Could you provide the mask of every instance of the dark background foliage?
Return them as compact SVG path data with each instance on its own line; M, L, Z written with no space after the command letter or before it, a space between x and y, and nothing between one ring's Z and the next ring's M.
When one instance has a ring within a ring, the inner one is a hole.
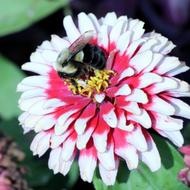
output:
M77 14L82 11L95 13L97 17L103 16L110 11L114 11L119 15L126 15L129 17L141 19L145 22L145 27L148 32L154 30L164 35L174 42L177 46L172 52L173 55L177 56L184 61L190 66L190 0L72 0L67 6L58 10L49 16L37 22L24 30L0 37L0 54L6 57L13 62L18 68L25 62L29 61L29 56L42 41L49 39L51 34L57 34L61 36L66 35L62 25L62 21L65 14L72 14L76 18ZM71 187L63 184L67 179L63 181L61 175L53 177L52 173L48 174L47 179L40 179L40 183L44 185L43 187L35 183L36 177L44 175L43 171L41 174L37 172L33 177L34 183L29 183L34 187L41 190L46 189L59 190L67 187L71 189ZM16 139L18 138L16 134L20 135L23 131L13 128L14 123L18 122L14 119L6 121L1 121L1 126L12 126L11 130L5 130L6 133ZM78 180L72 188L77 189L82 188L89 189L93 189L93 186ZM183 132L187 143L189 142L189 134L190 130L186 127ZM189 72L186 73L179 76L190 83ZM46 156L40 161L45 162L45 166L40 166L46 173L47 165ZM35 164L36 170L38 170L38 166ZM56 0L45 0L48 1L58 1ZM5 0L1 0L0 5ZM12 6L16 6L13 1ZM31 138L27 136L25 140ZM28 149L30 145L26 145ZM185 125L188 125L187 120ZM21 135L20 138L24 138ZM11 99L11 95L9 95Z

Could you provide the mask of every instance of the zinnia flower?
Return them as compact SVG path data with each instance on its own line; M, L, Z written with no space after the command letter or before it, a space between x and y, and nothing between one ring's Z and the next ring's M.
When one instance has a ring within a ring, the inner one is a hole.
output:
M98 20L94 14L79 13L78 18L78 28L74 23L71 16L66 16L63 22L67 36L62 38L56 35L52 35L51 41L44 41L30 57L30 62L26 63L22 66L23 70L31 71L39 75L31 76L24 79L18 86L18 91L23 92L19 101L19 106L25 112L18 118L21 124L25 133L33 130L37 133L31 145L31 149L35 155L42 156L46 151L50 149L49 166L55 173L61 172L64 176L68 173L74 159L78 159L81 178L85 181L91 182L93 177L94 169L98 166L101 177L105 184L110 185L114 184L118 169L119 161L122 159L126 161L127 165L130 170L137 168L140 160L148 166L152 172L159 169L161 165L160 155L148 129L152 129L162 136L169 139L177 146L182 146L183 142L183 138L180 132L183 126L183 120L171 116L179 116L190 118L190 107L177 97L190 96L190 89L187 83L176 78L174 76L189 69L184 62L180 62L178 58L166 55L176 46L166 38L155 32L149 33L144 33L144 23L137 19L130 19L125 16L118 17L113 12ZM96 69L86 75L74 78L75 84L72 83L71 79L60 77L55 67L60 52L66 51L77 39L87 31L94 31L94 37L89 43L101 48L105 53L107 61L105 68L100 70Z

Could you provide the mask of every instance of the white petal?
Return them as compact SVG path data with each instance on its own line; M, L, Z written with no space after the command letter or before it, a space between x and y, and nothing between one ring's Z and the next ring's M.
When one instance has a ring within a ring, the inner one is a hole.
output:
M44 59L45 60L50 63L51 63L52 66L54 65L52 63L55 63L57 59L58 55L58 52L50 50L43 50L41 53L41 54Z
M76 108L75 110L71 110L66 112L59 117L58 122L55 127L55 134L58 135L62 134L66 129L65 130L66 126L65 128L65 123L69 118L71 115L77 112ZM68 128L68 125L67 126Z
M22 70L29 71L42 75L47 75L50 71L52 69L51 67L44 64L29 62L26 63L22 65Z
M180 131L160 131L159 133L165 137L167 137L171 142L172 140L172 144L173 142L177 147L181 147L184 143L184 139Z
M128 142L136 148L137 150L142 151L146 151L147 149L147 143L145 138L142 132L141 127L135 127L133 131L132 131L126 136L127 138L127 142Z
M117 127L120 129L125 130L123 131L128 131L128 132L133 130L134 129L134 125L132 124L126 125L126 117L124 111L121 111L123 112L119 114L118 119Z
M113 109L111 110L107 113L102 115L102 116L104 120L110 127L115 128L117 125L117 117L114 110Z
M78 135L77 142L77 148L80 149L80 150L85 148L87 143L88 143L89 139L90 139L95 127L89 127L82 135Z
M58 37L60 36L55 35L51 35L51 42L52 44L55 48L57 50L60 52L64 49L69 47L70 45L70 43L66 40L62 38Z
M132 32L130 31L126 31L125 33L121 34L117 41L117 49L121 50L120 51L121 56L126 50L131 40L132 36Z
M170 96L169 102L174 106L176 110L175 115L183 117L190 119L190 106L184 102L178 99L174 98L171 98Z
M125 159L126 162L129 169L130 170L137 168L139 162L138 155L136 149L132 146L128 144L128 145L121 148L119 148L115 150L117 155L118 155L124 159Z
M50 145L50 140L51 134L49 134L51 133L47 134L43 137L41 138L37 148L37 151L36 152L39 156L40 157L49 149Z
M36 114L37 112L38 115L42 115L51 113L55 111L55 108L44 109L43 107L46 101L47 100L40 100L42 101L38 101L33 104L29 109L28 112L32 114Z
M91 183L93 178L93 176L96 166L97 162L96 158L92 155L80 154L78 162L79 163L80 175L83 180L88 182Z
M120 87L118 87L118 91L115 93L115 97L116 96L124 95L125 96L130 94L131 93L131 89L130 89L129 85L125 84Z
M63 24L65 29L70 42L72 43L73 42L80 37L80 34L73 21L71 17L72 16L66 16L65 18L64 16Z
M157 40L155 39L147 39L147 41L140 47L139 52L139 53L149 50L151 50L157 42Z
M86 14L82 12L83 13L78 14L78 22L79 28L81 33L85 33L85 32L93 30L94 32L95 28L92 22L88 16L87 14L86 16Z
M44 76L32 76L24 78L21 82L21 84L30 86L35 87L45 88L47 89L49 87L48 82L48 78Z
M110 146L109 144L105 152L98 152L98 158L102 166L107 170L113 170L115 168L115 164L114 151L114 147L112 143Z
M101 164L100 162L99 167L100 175L103 181L107 186L112 185L114 185L116 179L118 168L118 162L116 162L116 168L113 170L106 170Z
M54 174L57 174L59 172L60 164L59 159L60 161L60 155L62 150L61 147L58 147L58 148L51 150L49 159L48 163L48 167L53 170Z
M130 95L126 96L125 100L128 101L132 101L144 104L148 103L148 99L147 95L143 90L139 89L134 89Z
M130 58L133 56L134 56L135 53L138 48L142 45L145 40L146 39L141 38L135 41L130 43L128 49L126 51L127 56Z
M102 103L105 97L105 93L100 93L102 94L95 94L94 96L95 100L99 103Z
M23 99L28 99L38 97L46 97L47 95L45 92L45 90L40 88L36 88L34 89L25 91L21 96L20 99L25 100Z
M51 63L48 62L43 58L41 53L37 51L33 53L32 53L30 57L30 61L34 63L41 63L46 65L50 65L51 67Z
M30 150L33 151L33 155L37 155L38 153L38 147L40 143L42 138L46 136L46 133L44 132L40 132L42 133L38 133L34 138L30 146Z
M88 105L76 121L74 125L75 131L80 135L84 133L82 132L84 132L88 121L95 115L96 109L96 104L91 104L89 105Z
M63 176L67 175L71 167L75 156L73 154L72 158L67 161L61 160L60 163L60 169L59 169L61 174L65 175Z
M44 97L37 97L35 98L34 98L23 100L20 99L19 101L19 105L20 109L24 110L22 111L27 111L34 105L39 102L43 101L44 103ZM33 113L36 114L38 114L38 112Z
M153 55L151 63L150 62L149 66L147 66L144 70L144 72L149 72L153 70L158 66L156 65L159 65L161 61L164 57L162 54L157 53L153 53Z
M112 43L113 42L117 42L118 39L123 31L124 27L125 24L126 26L127 22L126 21L121 19L121 20L116 23L113 27L110 33L110 42Z
M137 72L140 72L144 69L151 63L153 56L153 55L151 51L145 51L147 52L143 52L135 55L130 61L130 65L134 67Z
M103 26L102 25L98 34L98 43L99 45L105 47L103 48L108 49L109 42L108 35L108 26L104 25Z
M174 131L179 130L183 128L183 120L179 119L173 118L172 117L160 114L157 113L155 116L155 125L156 129L160 129L166 131Z
M104 19L104 24L107 25L113 26L116 22L117 21L117 17L115 13L116 12L109 12L111 13L107 13Z
M100 24L96 17L93 13L92 13L88 14L88 15L91 20L93 24L96 29L96 31L99 31L100 29Z
M34 129L36 124L43 116L33 115L29 115L26 119L25 117L24 124L23 122L24 127L29 128L32 130Z
M172 70L173 69L174 69L180 65L181 64L178 58L176 57L175 57L168 56L164 58L160 64L156 69L156 71L157 73L162 75L163 74L167 73L167 72Z
M106 150L107 144L107 137L108 133L106 130L105 132L101 134L93 133L93 141L96 148L99 152L104 152Z
M18 119L20 123L20 124L24 124L25 119L27 119L27 118L30 114L27 112L23 112L18 118Z
M34 130L36 131L34 132L39 132L43 130L47 130L53 127L54 126L56 121L55 120L52 115L46 115L44 116L36 122Z
M22 84L23 83L19 83L17 86L17 90L16 88L17 92L26 92L24 91L35 89L35 87Z
M175 109L171 104L167 102L155 95L155 96L152 97L152 101L148 107L147 109L153 111L163 114L168 115L173 115L175 113Z
M143 35L145 30L143 29L144 23L145 22L139 21L138 21L137 25L136 23L132 30L133 32L132 40L134 41L137 40Z
M133 69L129 67L129 68L126 69L121 73L119 78L118 81L120 81L125 78L128 77L133 76L135 73L134 69Z
M161 82L163 80L162 77L154 73L144 73L144 74L140 76L139 81L140 79L140 82L138 86L138 88L144 88L158 82Z
M67 138L71 133L73 130L71 129L72 130L67 130L64 134L60 135L53 134L51 137L51 147L52 149L56 148L62 144Z
M48 100L44 103L43 107L44 109L55 108L60 107L66 105L66 103L61 100L56 98L53 98Z
M189 67L183 62L181 62L181 64L179 66L172 70L166 73L166 75L170 76L174 76L187 71L189 70Z
M71 159L72 155L73 155L76 143L76 140L70 138L70 137L63 143L62 147L62 151L63 150L61 154L61 158L65 161L69 161L67 160Z
M129 115L128 114L128 119L133 121L137 122L143 126L143 127L149 129L147 128L151 128L152 124L151 119L147 112L143 109L142 110L140 115L131 115L133 114Z
M171 78L165 77L164 76L162 82L160 82L153 85L155 86L151 89L151 93L157 94L158 93L169 90L174 89L176 89L178 86L178 82Z
M156 145L152 139L149 139L147 142L148 146L148 150L146 152L142 152L138 154L140 155L142 161L149 167L152 172L153 170L153 172L158 170L159 168L160 170L161 165L161 161L159 153L157 149Z
M122 109L126 110L126 111L136 115L140 115L141 114L141 110L136 102L129 102L127 105L122 107Z

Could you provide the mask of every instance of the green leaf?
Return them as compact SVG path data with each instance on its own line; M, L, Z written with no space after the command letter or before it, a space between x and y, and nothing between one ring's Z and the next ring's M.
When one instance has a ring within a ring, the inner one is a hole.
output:
M1 36L15 32L23 29L26 28L35 22L49 15L67 4L69 0L0 0L0 36Z
M24 76L24 74L14 65L8 60L0 55L0 67L1 65L0 74L0 116L5 119L9 119L13 117L18 115L20 113L18 107L18 101L19 95L20 94L16 93L16 88L17 84L21 81Z
M183 159L176 149L162 138L158 137L159 136L154 136L154 139L156 143L160 153L162 160L162 166L160 170L156 172L152 173L145 165L141 163L138 169L130 172L127 170L127 166L122 162L120 165L119 172L117 178L117 180L114 186L106 186L102 181L97 171L93 181L95 189L98 190L140 190L138 189L147 190L188 190L188 188L177 179L177 175L180 169L184 168Z

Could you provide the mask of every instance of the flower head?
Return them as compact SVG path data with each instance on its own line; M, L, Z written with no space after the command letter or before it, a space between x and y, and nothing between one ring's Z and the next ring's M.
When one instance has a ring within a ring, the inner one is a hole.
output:
M52 41L44 41L30 57L30 61L22 66L23 70L31 71L38 74L24 79L18 86L18 91L23 92L19 101L19 106L25 112L18 118L25 132L33 130L37 133L31 145L31 149L35 155L41 156L50 148L49 168L55 173L59 172L66 176L74 159L78 155L78 160L81 178L85 181L91 182L95 168L99 167L100 174L105 184L109 185L114 184L118 169L119 161L124 158L130 170L137 168L140 160L146 164L153 171L160 169L160 155L148 129L152 129L162 136L172 141L176 145L180 147L183 143L183 138L180 132L183 126L183 121L170 116L179 116L190 118L190 106L177 98L183 96L190 96L190 89L187 83L176 78L173 76L190 69L176 57L166 55L175 47L173 43L166 38L154 32L150 33L144 33L143 22L137 19L128 19L126 15L118 17L113 12L98 20L94 14L79 13L78 18L78 29L70 16L66 16L63 22L67 36L62 38L52 34ZM68 65L63 65L67 62L61 62L61 68L57 67L58 60L70 60L69 71L76 72L83 67L75 67L89 57L92 52L94 57L89 61L90 68L73 77L65 77L64 72ZM80 45L80 39L87 31L94 31L93 35L85 46ZM72 60L68 58L76 43L83 48L73 56ZM94 63L101 63L105 66L101 69Z

